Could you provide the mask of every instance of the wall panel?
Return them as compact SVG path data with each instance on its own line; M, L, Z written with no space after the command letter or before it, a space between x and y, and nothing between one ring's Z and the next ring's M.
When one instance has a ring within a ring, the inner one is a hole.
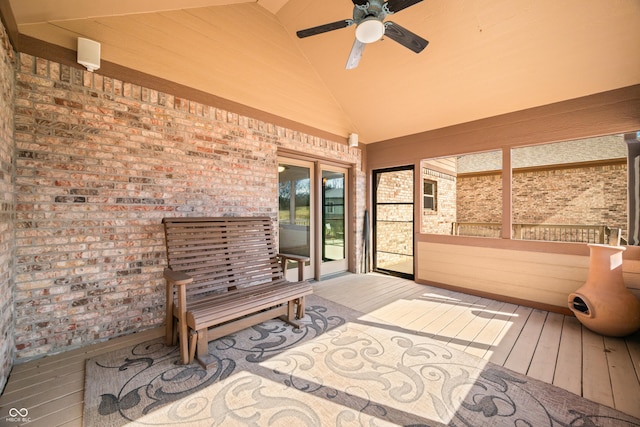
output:
M15 58L4 27L0 23L0 393L2 392L13 363L14 347L14 299L13 260L15 252L14 236L15 198L14 190L15 170L14 166L15 158L13 138L13 125L14 117L13 108L15 79L14 78L14 66Z
M460 245L420 241L417 246L418 267L416 278L418 282L432 283L463 288L476 293L495 295L500 299L529 301L535 305L551 306L566 309L568 295L584 284L588 275L589 257L585 255L519 250L481 246ZM640 297L640 263L637 259L626 257L623 264L623 276L628 288Z

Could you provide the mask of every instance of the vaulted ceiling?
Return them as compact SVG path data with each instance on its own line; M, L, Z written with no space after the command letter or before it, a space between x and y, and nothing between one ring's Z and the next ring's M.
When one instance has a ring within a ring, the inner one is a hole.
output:
M348 0L124 0L99 1L75 0L8 0L21 34L75 51L78 36L101 42L102 60L153 75L343 137L358 132L362 143L371 143L628 86L640 84L640 0L425 0L388 18L431 42L419 55L388 38L366 46L358 69L344 69L354 38L354 26L302 39L294 34L299 30L352 17L353 3Z

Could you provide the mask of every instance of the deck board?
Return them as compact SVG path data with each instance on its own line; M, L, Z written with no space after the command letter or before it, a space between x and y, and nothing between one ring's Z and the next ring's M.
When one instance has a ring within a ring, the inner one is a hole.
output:
M462 335L464 330L469 330L469 334L473 334L473 329L469 329L476 317L473 311L484 309L491 301L483 298L476 301L472 307L463 305L456 306L457 311L459 311L458 315L442 329L438 333L442 338L439 340L454 347L459 344L455 339L458 335Z
M470 343L463 351L485 359L489 360L494 351L495 346L501 341L501 337L505 335L510 321L513 317L518 306L506 303L496 310L472 343Z
M522 374L526 374L529 368L548 313L540 310L533 310L530 316L507 359L504 365L505 367Z
M627 347L635 370L636 378L640 384L640 331L631 337L626 339Z
M527 376L552 384L554 375L564 315L555 313L548 313L529 368L527 372Z
M109 340L101 343L95 344L39 359L29 363L17 364L11 372L16 373L25 374L29 372L35 372L35 376L42 369L47 370L49 365L56 365L60 359L64 359L66 364L76 361L84 362L87 358L92 357L92 354L102 354L110 348L114 349L121 348L129 343L143 342L154 338L165 332L163 327L161 328L155 328L135 333L120 337L116 340Z
M640 332L625 339L605 338L586 329L575 318L432 287L385 275L370 274L366 275L344 275L313 284L315 294L365 313L361 320L388 322L409 331L430 336L450 346L553 384L590 399L638 417L640 409ZM88 358L163 336L164 328L156 328L64 353L15 365L0 400L0 408L19 407L29 408L33 426L81 426L84 386L84 367Z
M421 322L415 322L416 329L426 333L433 338L438 339L442 336L442 340L446 341L447 336L440 334L446 329L449 324L454 323L461 314L475 303L481 299L477 297L464 295L455 301L444 301L439 308L432 312L427 316L423 316L424 320L429 320L427 323Z
M504 366L515 345L533 310L529 307L517 306L513 316L494 343L494 347L488 351L485 358L493 363Z
M73 414L72 409L82 407L79 403L83 402L83 398L84 390L80 390L72 393L62 395L57 399L48 401L36 406L30 405L25 407L29 409L29 417L32 419L28 426L37 426L48 427L71 421L78 416ZM81 416L82 410L79 411Z
M469 321L468 325L456 334L449 343L451 347L464 352L468 346L477 341L478 337L487 324L492 320L495 314L491 314L489 318L488 314L500 309L505 304L500 302L492 300L488 300L488 304L484 308L468 311L469 317Z
M624 340L619 338L604 337L606 351L605 351L610 374L612 392L615 406L621 410L634 416L640 418L640 386L633 375L628 374L634 371L633 363Z
M403 324L406 328L417 331L421 331L431 322L443 313L452 308L452 304L448 299L446 294L443 293L439 298L434 298L434 296L429 294L427 295L421 294L420 299L425 305L425 310L416 313L413 317L404 319Z
M583 327L583 370L582 374L583 382L583 396L588 399L613 407L614 405L611 382L605 350L604 341L604 337L594 333Z
M582 327L579 321L574 317L570 317L566 316L563 322L560 339L554 376L552 383L557 386L572 392L577 395L581 395L582 389Z
M10 407L16 406L27 397L39 402L54 400L69 390L84 390L84 369L77 368L74 372L59 379L53 384L49 386L48 382L38 382L31 386L22 388L11 393L6 393L3 396L3 404Z

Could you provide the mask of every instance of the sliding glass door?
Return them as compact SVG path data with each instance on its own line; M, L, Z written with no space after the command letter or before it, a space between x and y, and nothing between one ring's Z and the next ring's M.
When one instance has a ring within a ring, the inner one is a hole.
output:
M347 170L334 167L321 167L321 177L322 181L321 192L321 224L320 228L321 242L321 276L324 276L347 270L347 220Z
M279 198L278 202L279 244L279 252L308 256L311 260L305 265L304 277L319 279L324 276L348 270L348 232L347 228L348 208L348 169L312 162L286 158L280 158L278 170L279 176ZM290 263L288 276L294 278L297 274L297 264Z
M314 181L313 168L313 163L294 160L286 160L278 165L279 177L278 205L279 209L278 215L279 231L279 252L307 256L312 260L305 265L305 278L313 276L313 248L314 236L312 232L312 224L314 220L314 205L312 195L312 190ZM291 278L297 277L297 263L291 263L288 270Z

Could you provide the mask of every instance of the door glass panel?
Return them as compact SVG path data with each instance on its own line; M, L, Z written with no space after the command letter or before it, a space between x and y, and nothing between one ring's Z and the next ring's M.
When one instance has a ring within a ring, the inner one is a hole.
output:
M279 252L306 256L310 256L311 240L311 177L310 168L288 164L280 163L279 168Z
M345 259L345 173L322 170L322 261L327 262Z

